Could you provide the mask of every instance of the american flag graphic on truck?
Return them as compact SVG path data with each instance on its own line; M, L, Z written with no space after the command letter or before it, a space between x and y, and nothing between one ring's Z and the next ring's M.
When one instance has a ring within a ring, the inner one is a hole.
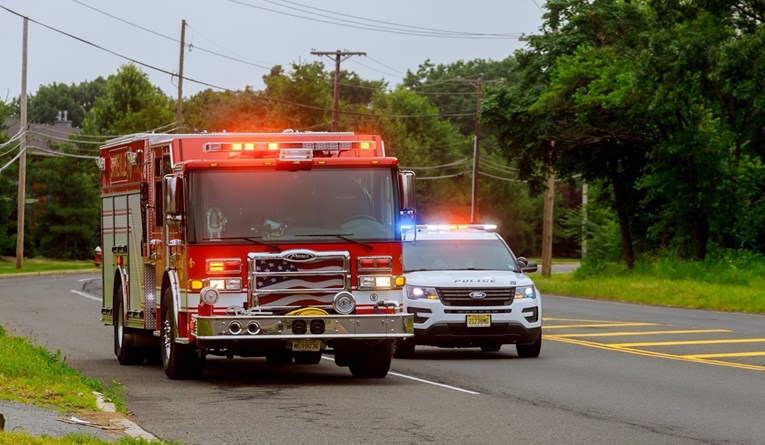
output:
M277 254L263 254L251 259L252 263L254 291L258 296L259 305L299 306L308 305L329 305L337 292L349 288L348 278L350 273L347 253L340 256L330 253L330 255L314 252L302 251L298 254L292 253L285 253L282 257Z

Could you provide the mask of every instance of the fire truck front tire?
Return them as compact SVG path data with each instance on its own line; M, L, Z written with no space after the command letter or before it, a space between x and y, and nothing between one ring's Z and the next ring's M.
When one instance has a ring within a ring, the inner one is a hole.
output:
M133 344L133 336L137 334L131 334L129 328L125 326L125 314L122 306L123 294L122 286L119 286L113 301L114 352L120 364L127 366L141 365L144 361L144 349L138 347Z
M172 293L170 289L166 289L163 295L161 303L161 318L162 328L160 334L162 366L167 377L174 380L198 378L203 374L205 359L199 355L193 345L184 345L176 342L176 334L177 330L174 315Z
M389 371L392 359L393 349L393 340L386 340L375 343L360 343L354 346L353 354L350 359L349 368L352 375L357 378L384 378Z

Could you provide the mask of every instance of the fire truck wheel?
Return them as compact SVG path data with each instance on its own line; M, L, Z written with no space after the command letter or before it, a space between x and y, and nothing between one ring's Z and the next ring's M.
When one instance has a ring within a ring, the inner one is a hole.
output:
M190 379L200 377L204 369L204 357L200 357L193 346L180 344L175 341L177 331L173 308L172 290L168 289L164 292L161 304L161 316L162 328L160 333L161 353L162 363L166 376L171 379Z
M122 307L123 291L120 285L113 301L114 350L119 363L126 366L139 365L143 363L144 359L143 349L133 346L129 331L125 324L124 312Z
M413 341L399 340L395 341L393 348L393 357L398 358L402 358L409 359L414 357L415 351L415 345Z
M357 378L382 378L386 376L389 370L392 359L393 345L393 340L387 340L377 343L365 343L357 345L354 351L355 352L349 364L349 368L353 376Z
M300 364L307 364L311 365L320 363L322 355L321 351L316 352L295 352L294 357L295 363Z

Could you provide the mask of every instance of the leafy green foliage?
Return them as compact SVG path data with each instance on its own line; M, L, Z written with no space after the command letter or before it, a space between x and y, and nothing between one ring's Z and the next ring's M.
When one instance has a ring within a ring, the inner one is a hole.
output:
M160 128L175 120L173 101L162 93L160 89L149 82L147 75L131 64L121 67L116 75L109 76L106 81L105 92L96 99L90 111L83 120L83 133L90 135L118 135L150 131L155 128Z
M36 195L41 196L34 208L34 224L30 236L36 240L39 255L50 258L75 259L88 259L93 257L93 251L100 241L99 227L100 221L98 178L98 169L93 161L59 157L48 157L35 162L29 172L30 182Z
M29 96L29 113L28 120L35 123L52 124L56 122L59 112L66 111L68 120L70 120L73 127L81 127L86 114L98 97L104 94L106 81L101 77L92 81L81 83L77 85L68 85L57 83L41 86L34 95Z

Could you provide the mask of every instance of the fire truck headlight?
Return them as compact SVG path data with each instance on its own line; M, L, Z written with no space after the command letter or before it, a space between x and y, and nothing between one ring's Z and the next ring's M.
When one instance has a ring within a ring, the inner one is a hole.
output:
M358 287L361 289L388 289L392 288L393 279L390 275L385 276L371 275L364 275L358 277Z
M204 287L200 292L200 298L203 303L212 306L217 302L219 298L219 294L217 290L211 287Z
M346 315L350 314L355 310L356 302L355 297L351 293L346 291L342 291L335 295L333 302L333 307L336 313L342 315Z

